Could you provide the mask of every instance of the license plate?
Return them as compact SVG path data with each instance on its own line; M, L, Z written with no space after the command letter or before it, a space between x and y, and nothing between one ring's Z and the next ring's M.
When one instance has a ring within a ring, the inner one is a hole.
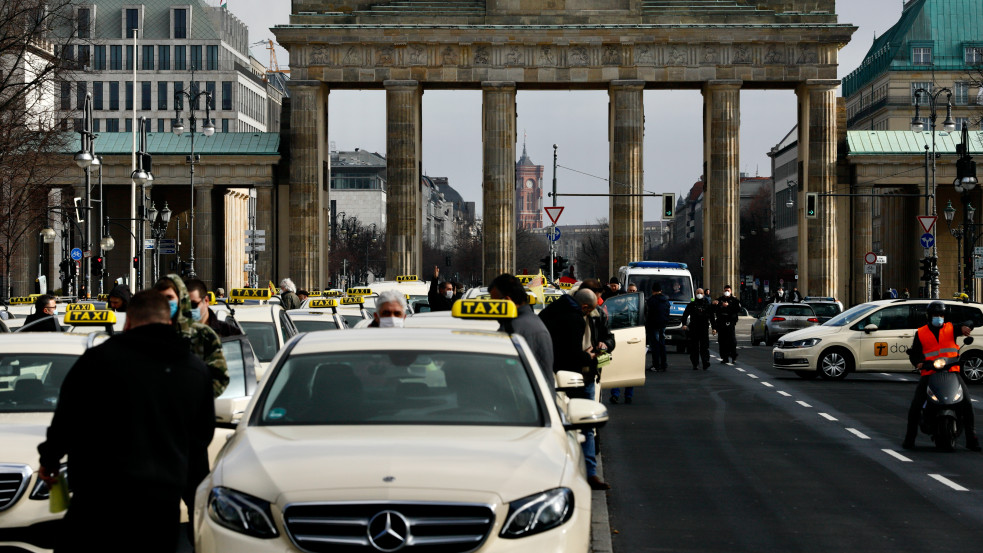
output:
M782 352L774 352L774 357L776 360L779 359L783 359L784 357L784 353Z

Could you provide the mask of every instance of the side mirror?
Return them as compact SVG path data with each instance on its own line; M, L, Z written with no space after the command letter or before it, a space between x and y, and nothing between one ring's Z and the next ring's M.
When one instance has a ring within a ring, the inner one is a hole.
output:
M568 422L565 426L565 430L582 430L603 427L608 421L608 412L606 407L599 402L587 399L576 398L569 400L567 407L567 416Z
M556 390L565 392L584 387L585 385L582 374L570 371L558 371L555 375Z
M871 324L867 324L863 329L865 333L870 333L878 330L878 329L877 325Z

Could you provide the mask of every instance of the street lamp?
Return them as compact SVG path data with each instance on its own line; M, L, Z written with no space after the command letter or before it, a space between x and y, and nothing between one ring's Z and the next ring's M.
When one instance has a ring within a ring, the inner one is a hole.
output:
M91 234L90 218L91 214L91 171L93 167L99 167L101 163L94 152L94 141L96 137L93 131L93 110L91 94L87 93L84 99L82 125L79 130L80 138L80 150L75 154L74 159L77 165L84 170L85 182L85 203L86 213L84 234L82 238L84 250L86 254L83 264L84 277L83 281L85 286L84 293L80 293L79 297L88 297L91 290Z
M172 124L172 132L179 136L185 131L180 106L184 97L188 98L188 106L190 130L191 152L186 161L190 164L190 182L191 192L190 215L190 238L189 277L196 277L194 264L195 260L195 241L194 237L195 229L195 193L194 186L195 164L201 157L195 154L194 145L195 134L197 130L196 104L201 97L205 97L205 117L202 132L205 137L212 136L215 131L215 127L210 117L210 104L212 100L212 95L208 90L200 92L195 88L191 91L180 90L175 93L176 116ZM194 66L191 72L191 83L195 84L194 77Z
M959 279L962 290L968 294L971 298L975 295L973 283L975 269L972 264L974 247L980 236L975 231L977 226L975 222L975 210L970 202L972 191L977 187L976 164L968 153L968 143L969 137L968 126L964 124L962 130L962 138L961 143L957 145L957 152L960 156L957 162L957 176L953 183L956 191L960 193L960 198L964 208L962 225L954 229L950 226L956 212L950 201L944 211L946 222L950 232L957 240L957 251L961 251L962 257Z
M158 211L152 202L147 211L147 219L150 224L151 232L151 236L154 241L154 255L153 280L155 281L159 278L160 264L160 241L165 235L172 213L166 201L162 209Z

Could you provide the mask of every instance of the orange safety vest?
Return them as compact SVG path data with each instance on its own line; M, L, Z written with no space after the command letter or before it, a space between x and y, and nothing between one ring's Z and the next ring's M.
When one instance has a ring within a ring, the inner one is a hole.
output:
M920 327L917 334L920 341L925 359L925 363L920 371L921 376L932 374L935 370L931 364L934 360L941 358L950 358L957 357L959 349L954 336L954 328L952 323L948 322L943 324L939 332L938 340L927 325ZM961 368L958 365L951 367L950 372L959 372Z

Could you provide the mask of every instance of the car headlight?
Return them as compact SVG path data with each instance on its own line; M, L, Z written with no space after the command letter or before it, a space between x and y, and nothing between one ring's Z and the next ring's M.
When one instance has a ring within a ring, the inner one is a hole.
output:
M260 538L272 538L277 536L278 532L273 521L269 502L228 488L216 487L211 490L207 506L208 513L211 519L222 526L241 533Z
M48 500L50 495L50 490L48 485L39 476L33 488L29 498L33 500ZM66 480L69 484L68 486L69 492L72 490L68 478L68 464L62 464L60 468L60 473L65 476Z
M506 521L500 534L504 538L519 538L543 532L562 525L572 517L574 506L574 497L572 491L568 488L556 488L513 501L509 505L509 511Z
M811 339L806 339L790 341L783 341L783 347L787 349L797 349L813 347L817 345L821 342L821 338L809 338Z

